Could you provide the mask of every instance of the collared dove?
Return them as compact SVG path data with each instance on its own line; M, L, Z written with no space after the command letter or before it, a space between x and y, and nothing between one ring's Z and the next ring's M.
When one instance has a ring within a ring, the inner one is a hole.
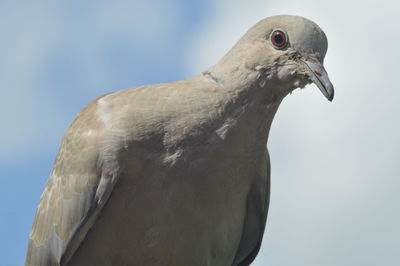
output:
M118 265L163 266L248 265L254 260L260 247L265 226L269 201L270 179L269 157L266 145L272 120L283 98L294 89L314 82L330 101L333 97L333 87L323 66L323 61L327 48L327 37L316 24L302 17L285 15L267 18L254 25L217 64L195 77L175 82L134 88L104 95L96 99L80 112L65 134L50 177L40 200L30 237L26 265Z

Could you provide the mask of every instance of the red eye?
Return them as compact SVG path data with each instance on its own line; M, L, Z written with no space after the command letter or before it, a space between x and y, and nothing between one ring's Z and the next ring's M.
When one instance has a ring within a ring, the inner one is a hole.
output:
M282 48L286 46L287 42L286 34L283 32L279 30L275 30L271 35L271 41L276 48Z

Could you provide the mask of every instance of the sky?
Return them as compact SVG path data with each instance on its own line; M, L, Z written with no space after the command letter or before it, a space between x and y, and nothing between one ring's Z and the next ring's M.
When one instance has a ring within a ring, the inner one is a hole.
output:
M399 3L394 1L319 1L225 0L191 1L180 0L114 1L23 1L2 0L0 4L0 86L1 94L0 117L1 124L0 139L0 265L21 265L24 261L28 237L36 207L52 166L64 131L80 109L100 94L140 85L167 82L190 77L216 63L253 24L266 17L279 14L301 15L315 21L326 33L329 43L325 66L335 87L335 100L330 104L314 85L296 91L284 100L274 120L268 143L272 167L272 192L267 227L260 253L253 265L258 266L375 266L400 266L400 192L400 171L398 164L400 141L399 100L400 92L398 84L400 51L397 47L400 42Z

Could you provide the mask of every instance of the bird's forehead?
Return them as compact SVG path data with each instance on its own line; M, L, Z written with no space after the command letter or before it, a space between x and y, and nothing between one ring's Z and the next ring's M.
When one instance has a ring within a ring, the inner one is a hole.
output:
M282 15L280 16L275 16L267 18L259 22L258 29L260 33L264 31L264 35L271 33L275 29L279 29L285 31L287 34L289 39L290 47L302 53L310 55L317 55L318 59L322 62L327 50L328 45L326 35L318 25L312 21L302 17L296 16Z

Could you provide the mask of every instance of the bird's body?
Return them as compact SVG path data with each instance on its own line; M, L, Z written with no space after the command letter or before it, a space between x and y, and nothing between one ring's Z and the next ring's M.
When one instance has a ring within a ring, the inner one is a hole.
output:
M268 152L265 146L272 121L282 99L292 90L309 82L305 68L293 69L290 63L284 73L277 67L283 59L291 60L289 54L265 57L261 52L262 40L255 39L255 46L241 41L215 66L195 77L177 82L133 88L99 97L85 108L67 130L49 180L40 202L31 234L26 265L178 265L213 265L224 266L248 264L255 258L261 243L268 209L270 173ZM249 32L244 38L256 38ZM303 22L304 18L292 17Z

